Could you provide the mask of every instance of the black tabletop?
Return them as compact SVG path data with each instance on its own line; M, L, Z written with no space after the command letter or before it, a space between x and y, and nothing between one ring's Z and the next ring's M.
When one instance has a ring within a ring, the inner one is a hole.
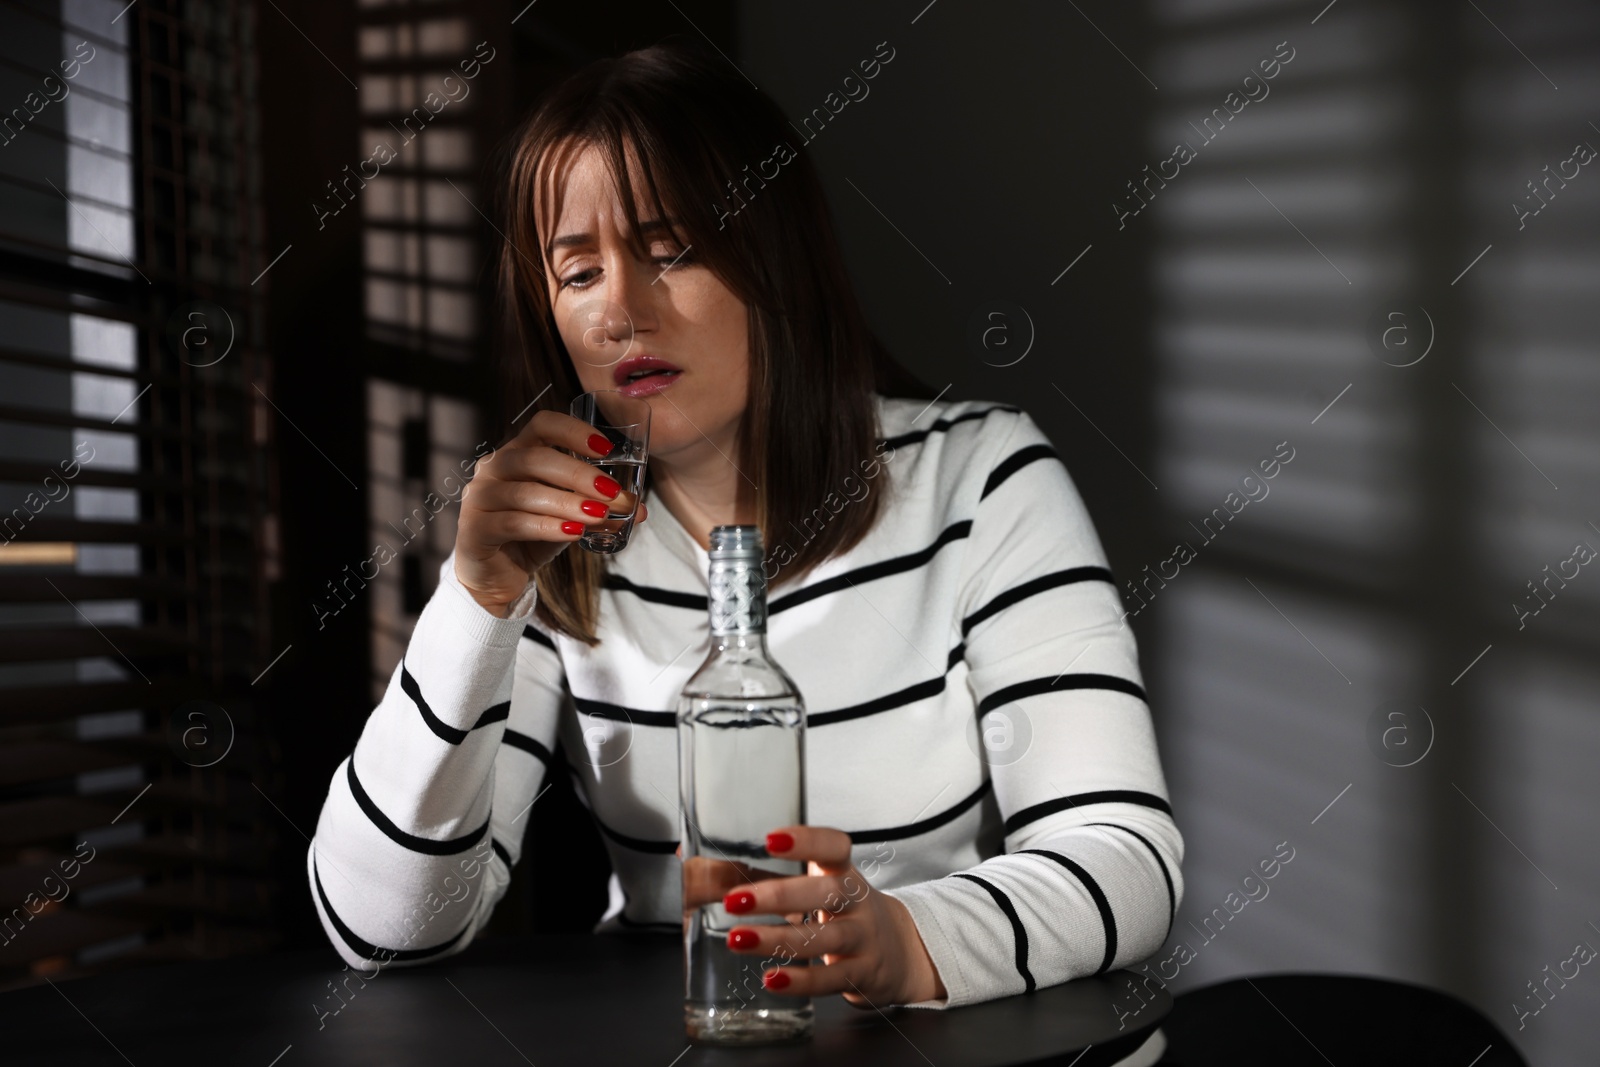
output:
M1136 998L1127 972L1116 972L946 1012L892 1007L881 1012L854 1008L835 995L816 1000L815 1036L805 1044L734 1049L690 1046L683 1029L681 940L670 936L641 934L517 939L472 944L461 956L417 966L386 968L363 982L329 949L139 968L0 994L0 1058L6 1065L216 1064L285 1067L312 1064L395 1067L428 1064L538 1065L640 1064L649 1067L736 1064L746 1067L807 1064L948 1067L1030 1063L1083 1053L1075 1067L1112 1063L1135 1050L1172 1006L1166 994L1141 984Z

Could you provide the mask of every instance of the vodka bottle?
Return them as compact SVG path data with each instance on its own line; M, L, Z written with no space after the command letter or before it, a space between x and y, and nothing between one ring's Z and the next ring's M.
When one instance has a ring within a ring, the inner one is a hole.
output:
M772 659L766 646L766 591L760 528L753 525L714 526L709 551L710 652L681 692L677 709L686 975L685 1023L690 1039L713 1044L763 1043L811 1036L813 1010L810 998L769 992L763 986L763 972L775 966L805 966L805 961L729 950L726 936L735 926L778 925L790 930L782 914L730 914L723 906L724 894L766 879L804 874L805 863L768 856L765 836L776 828L805 823L804 703L793 680Z

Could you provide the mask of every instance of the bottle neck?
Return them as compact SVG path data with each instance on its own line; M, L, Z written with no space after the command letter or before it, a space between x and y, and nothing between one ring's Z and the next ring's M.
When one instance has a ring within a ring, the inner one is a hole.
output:
M765 632L735 632L720 634L713 633L711 637L712 652L738 656L743 655L758 655L770 659Z

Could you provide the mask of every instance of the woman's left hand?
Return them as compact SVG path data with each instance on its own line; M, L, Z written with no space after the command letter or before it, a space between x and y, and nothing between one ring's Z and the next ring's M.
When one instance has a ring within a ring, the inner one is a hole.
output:
M872 888L851 861L851 837L840 829L802 825L782 827L768 835L767 848L772 856L809 862L807 875L768 878L730 890L723 899L726 910L739 915L767 913L785 915L787 924L737 926L728 935L728 946L737 953L772 961L763 974L763 986L772 993L814 997L838 992L858 1009L941 999L948 995L907 909L898 899ZM809 965L782 965L798 958L814 960ZM812 923L801 925L806 914L813 915Z

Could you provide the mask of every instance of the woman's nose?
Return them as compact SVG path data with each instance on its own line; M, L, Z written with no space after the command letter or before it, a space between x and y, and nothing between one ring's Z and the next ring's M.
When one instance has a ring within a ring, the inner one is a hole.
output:
M606 296L608 307L606 326L611 340L627 343L634 333L653 331L656 327L655 299L660 293L654 283L659 273L652 262L639 262L630 255L619 254L607 274L608 282Z
M630 314L620 305L612 302L606 293L600 292L587 298L573 311L569 320L571 329L568 336L575 331L579 341L571 353L574 358L593 368L610 368L628 355L633 341L634 329Z
M583 347L596 353L610 350L617 343L625 345L632 339L634 329L631 315L624 307L606 298L596 302L586 304L580 308L581 335Z

